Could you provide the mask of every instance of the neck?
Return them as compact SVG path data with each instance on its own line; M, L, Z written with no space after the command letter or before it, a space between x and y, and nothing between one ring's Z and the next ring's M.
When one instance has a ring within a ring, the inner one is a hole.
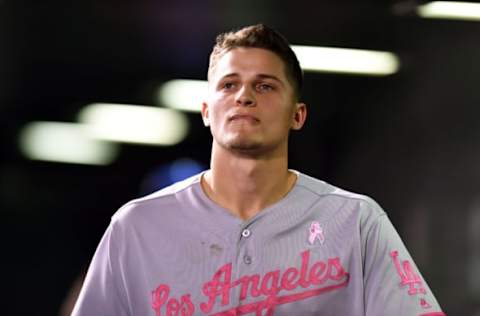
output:
M208 197L241 219L246 220L254 216L266 207L278 201L286 195L292 188L296 180L296 175L288 170L287 148L280 154L273 154L258 156L254 156L243 153L236 153L214 145L212 149L211 169L207 171L202 179L202 186Z

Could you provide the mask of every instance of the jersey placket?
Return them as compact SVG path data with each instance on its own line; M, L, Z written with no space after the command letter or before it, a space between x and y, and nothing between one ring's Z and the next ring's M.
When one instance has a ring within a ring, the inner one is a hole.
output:
M256 233L251 222L250 222L241 226L238 232L237 255L234 269L232 272L232 281L235 282L239 280L243 277L250 276L258 273L256 266L259 264L259 259L257 254L257 250L255 246ZM242 288L242 283L240 282L235 287L234 285L231 298L233 306L238 306L242 304L240 299ZM250 288L247 290L250 292ZM248 296L250 296L249 292Z
M239 244L239 259L238 263L240 268L244 266L247 271L253 263L254 258L254 254L252 242L251 242L253 237L251 229L248 227L242 228ZM243 270L243 268L240 269Z

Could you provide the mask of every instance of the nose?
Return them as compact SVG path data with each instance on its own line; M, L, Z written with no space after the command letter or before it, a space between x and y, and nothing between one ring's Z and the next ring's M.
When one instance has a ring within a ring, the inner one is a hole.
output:
M240 106L247 106L249 107L256 106L256 101L254 92L249 87L245 86L238 91L238 92L236 96L236 104Z

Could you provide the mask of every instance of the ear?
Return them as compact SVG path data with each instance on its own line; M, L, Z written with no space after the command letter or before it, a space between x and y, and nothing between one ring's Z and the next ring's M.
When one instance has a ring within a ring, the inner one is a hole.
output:
M210 124L209 117L209 113L208 104L206 102L202 102L202 106L201 111L202 118L204 125L208 127Z
M291 125L291 129L296 130L300 130L303 126L306 120L307 114L307 107L305 103L296 103L294 107L295 107L294 110Z

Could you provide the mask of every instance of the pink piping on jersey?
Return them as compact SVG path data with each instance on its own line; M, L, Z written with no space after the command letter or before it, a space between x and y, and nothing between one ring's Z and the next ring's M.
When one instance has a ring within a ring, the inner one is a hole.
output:
M442 312L433 312L429 313L421 314L418 316L446 316L446 314Z

